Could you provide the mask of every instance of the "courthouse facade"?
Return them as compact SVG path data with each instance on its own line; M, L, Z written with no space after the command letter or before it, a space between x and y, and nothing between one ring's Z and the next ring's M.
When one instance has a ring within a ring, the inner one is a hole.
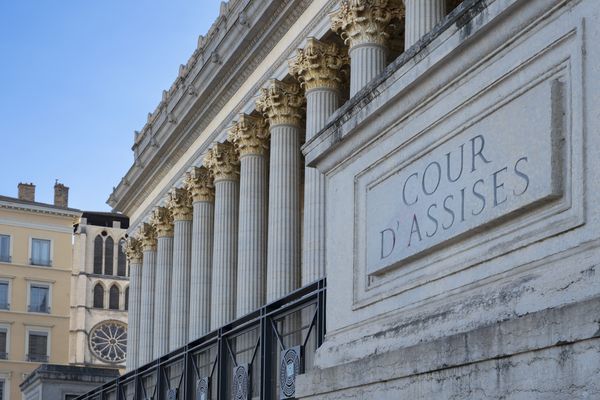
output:
M108 199L112 208L130 217L128 255L131 275L127 368L132 372L98 390L110 398L153 398L452 399L591 399L600 397L599 371L600 249L600 182L596 173L600 146L599 128L600 3L594 0L295 0L277 1L235 0L222 4L221 15L185 65L133 142L135 162ZM325 293L311 310L297 308L314 292ZM268 319L288 305L281 320ZM258 334L249 334L255 320Z

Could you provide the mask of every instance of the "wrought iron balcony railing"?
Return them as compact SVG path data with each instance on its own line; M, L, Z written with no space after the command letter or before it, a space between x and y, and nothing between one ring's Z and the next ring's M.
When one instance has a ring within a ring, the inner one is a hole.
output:
M50 313L51 308L49 306L45 305L28 305L28 312L43 313Z
M32 362L48 363L49 359L48 355L36 354L27 354L27 361Z
M204 400L255 399L271 400L294 398L296 376L313 367L315 351L323 342L325 331L325 279L299 289L279 300L264 306L248 315L234 321L178 349L81 396L76 400Z
M6 352L0 352L0 360L7 360L8 358L8 353Z

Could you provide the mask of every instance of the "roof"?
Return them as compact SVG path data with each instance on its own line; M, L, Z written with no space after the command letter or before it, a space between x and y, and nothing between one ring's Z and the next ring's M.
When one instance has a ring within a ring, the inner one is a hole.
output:
M82 218L87 218L87 225L101 226L108 227L112 227L112 222L117 221L121 222L121 228L126 230L129 226L129 219L126 215L118 213L106 212L87 211L83 211Z
M67 207L60 207L52 204L30 201L12 197L0 195L0 208L8 208L45 213L56 214L66 216L77 216L81 215L81 210Z

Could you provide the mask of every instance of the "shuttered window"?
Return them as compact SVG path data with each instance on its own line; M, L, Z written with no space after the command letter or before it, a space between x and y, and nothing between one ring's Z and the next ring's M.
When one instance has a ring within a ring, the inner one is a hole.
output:
M28 355L29 361L40 362L47 362L47 355L48 336L47 332L29 331L28 350Z
M0 262L11 262L10 251L10 236L6 235L0 235Z
M0 359L6 359L7 357L7 339L8 333L6 328L0 328Z
M5 381L0 379L0 400L4 400L5 398Z

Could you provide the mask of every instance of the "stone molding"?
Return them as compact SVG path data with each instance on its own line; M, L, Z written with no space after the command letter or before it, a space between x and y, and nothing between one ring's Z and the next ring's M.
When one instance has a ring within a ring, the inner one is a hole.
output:
M240 114L239 119L230 129L228 133L228 139L235 147L241 157L247 155L263 155L267 152L269 140L269 129L266 120L261 116L253 116L246 114Z
M282 82L276 79L270 79L266 88L261 88L259 97L256 102L256 106L257 110L264 114L271 127L278 125L288 125L301 126L303 108L305 103L303 92L299 84Z
M185 187L180 188L176 188L172 189L169 193L168 207L172 212L174 221L191 221L193 216L192 199L191 192Z
M338 90L340 89L348 74L348 70L349 58L346 51L334 43L323 42L311 36L303 49L297 49L295 57L288 61L290 74L296 77L305 90L320 89L324 88Z
M342 0L339 10L330 14L331 24L331 29L339 34L345 42L351 48L360 45L376 45L387 47L387 41L390 35L387 31L392 20L402 20L405 14L405 10L402 0Z
M191 193L193 202L214 202L215 197L214 178L211 172L208 168L203 166L199 167L193 167L191 171L186 174L185 185Z
M141 240L133 236L130 236L123 247L126 257L130 264L141 264L143 256L142 249L142 245Z
M143 223L141 227L140 226L139 236L141 239L142 247L143 251L156 251L157 245L157 240L156 231L153 225L149 223Z
M215 182L222 180L239 180L239 166L240 164L238 155L233 144L226 142L223 143L217 143L212 146L204 159L204 164L213 174Z
M157 237L173 237L174 233L173 215L170 209L166 207L161 207L159 206L154 209L151 216L151 224L154 226L157 233Z

